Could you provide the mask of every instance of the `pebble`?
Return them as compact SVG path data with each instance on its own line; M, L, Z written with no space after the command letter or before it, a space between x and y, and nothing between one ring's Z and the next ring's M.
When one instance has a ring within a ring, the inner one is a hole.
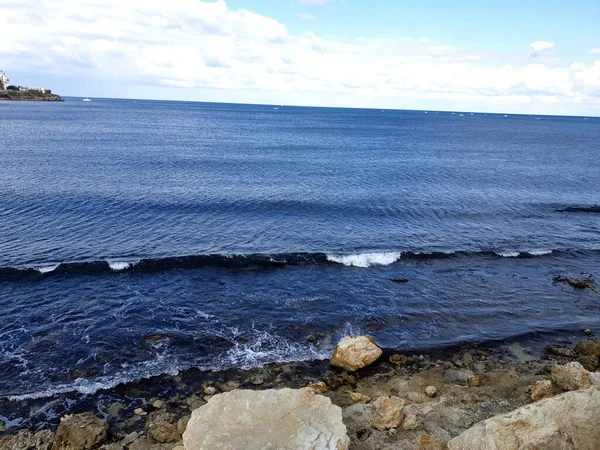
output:
M159 409L163 407L164 405L164 401L160 400L155 400L153 403L153 407L157 409Z
M588 336L592 336L593 334L592 330L590 329L585 329L584 331L584 335Z
M425 388L425 392L429 397L433 397L436 395L437 391L438 390L434 387L436 386L428 386Z
M134 410L134 414L138 415L139 416L146 416L148 413L141 408L138 408Z
M468 384L473 387L479 387L481 384L481 380L479 375L472 375L468 377Z

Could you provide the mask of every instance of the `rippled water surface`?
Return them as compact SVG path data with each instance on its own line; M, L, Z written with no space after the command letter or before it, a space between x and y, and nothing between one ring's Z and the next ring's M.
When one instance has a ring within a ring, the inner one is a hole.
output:
M368 332L388 348L423 348L509 338L527 333L590 327L600 322L600 296L552 282L553 276L597 277L600 253L600 175L598 159L599 118L436 113L141 101L68 99L63 104L0 103L0 343L0 395L27 396L77 389L86 393L116 383L189 367L216 368L259 365L270 361L324 358L341 334ZM310 333L325 334L316 344L305 341Z

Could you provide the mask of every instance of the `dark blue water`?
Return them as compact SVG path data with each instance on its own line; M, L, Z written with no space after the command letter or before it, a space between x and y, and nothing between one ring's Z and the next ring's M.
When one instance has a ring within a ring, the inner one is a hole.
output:
M553 276L597 277L600 253L600 118L591 118L311 108L140 101L67 99L63 104L0 102L0 395L27 396L77 389L85 393L123 381L186 368L250 367L273 361L326 358L338 338L345 333L370 333L384 348L419 349L600 325L600 296L552 282ZM311 332L327 335L314 344L305 340ZM394 283L391 278L408 278L408 283Z

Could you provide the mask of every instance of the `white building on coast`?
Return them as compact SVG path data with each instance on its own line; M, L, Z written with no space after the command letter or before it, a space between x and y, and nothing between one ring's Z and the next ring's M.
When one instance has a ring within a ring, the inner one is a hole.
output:
M0 70L0 90L6 90L8 85L8 81L9 81L7 77L4 73L4 72Z

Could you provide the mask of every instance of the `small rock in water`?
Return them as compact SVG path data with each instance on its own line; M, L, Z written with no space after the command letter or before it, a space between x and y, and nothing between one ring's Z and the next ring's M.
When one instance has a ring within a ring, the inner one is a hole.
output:
M590 329L585 329L584 331L584 335L588 336L592 336L593 334L592 330Z
M330 364L352 372L362 368L372 363L382 355L383 351L377 345L373 339L369 336L350 336L344 338L339 342L331 359Z
M587 340L587 339L579 342L575 347L575 352L582 356L587 355L592 355L600 357L600 339L592 340Z
M436 396L437 390L435 387L436 386L427 386L425 389L425 393L427 396L432 398Z
M133 413L139 416L146 416L148 413L141 408L136 408Z
M205 386L203 390L204 395L212 396L218 393L218 391L216 387L212 386Z
M164 405L164 401L160 400L155 400L153 403L153 407L157 409L159 409L163 407Z
M229 392L239 388L240 386L240 384L234 381L228 381L220 386L221 390L224 392Z
M250 378L250 382L254 385L260 385L264 384L264 378L259 376L254 376Z
M176 442L180 440L181 438L176 425L165 421L160 421L151 424L148 430L148 437L154 441L160 443L167 443Z
M535 402L545 398L551 397L553 395L552 384L551 380L543 380L536 382L533 388L531 396L531 400Z
M413 359L401 354L393 354L389 359L390 362L397 365L407 365L412 364L413 360Z

